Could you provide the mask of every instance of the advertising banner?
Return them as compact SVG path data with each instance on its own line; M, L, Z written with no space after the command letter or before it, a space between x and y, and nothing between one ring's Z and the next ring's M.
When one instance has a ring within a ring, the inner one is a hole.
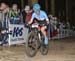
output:
M9 36L9 40L8 41L9 45L17 44L24 43L26 42L28 34L28 29L23 26L25 25L20 25L14 24L16 25L12 24L9 26L9 32L10 32Z

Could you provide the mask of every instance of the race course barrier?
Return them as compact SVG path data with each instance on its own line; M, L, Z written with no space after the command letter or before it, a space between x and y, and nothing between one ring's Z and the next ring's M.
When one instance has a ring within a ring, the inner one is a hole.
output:
M58 28L58 34L50 39L60 39L68 37L75 36L75 31L66 29L60 30Z
M23 26L25 25L12 24L10 24L9 28L9 32L12 34L9 34L8 43L10 45L16 44L25 43L27 39L28 35L28 29Z

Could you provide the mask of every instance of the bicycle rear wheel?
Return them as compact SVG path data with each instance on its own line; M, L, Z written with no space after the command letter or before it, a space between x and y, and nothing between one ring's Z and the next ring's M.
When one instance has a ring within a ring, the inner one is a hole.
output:
M45 45L44 41L44 37L42 37L42 39L40 51L42 55L47 55L48 53L49 48L49 44L47 45Z

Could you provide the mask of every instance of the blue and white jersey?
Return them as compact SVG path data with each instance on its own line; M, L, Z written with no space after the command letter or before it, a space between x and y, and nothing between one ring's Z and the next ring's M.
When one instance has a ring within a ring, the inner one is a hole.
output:
M33 22L34 18L35 18L39 20L44 20L48 21L48 17L46 13L45 12L41 10L39 15L38 15L34 12L32 15L31 19Z

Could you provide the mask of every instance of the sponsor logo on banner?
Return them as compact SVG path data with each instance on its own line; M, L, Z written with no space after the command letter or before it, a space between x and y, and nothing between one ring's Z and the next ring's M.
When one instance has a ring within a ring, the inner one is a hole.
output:
M8 40L9 45L17 44L24 43L25 43L25 41L27 37L25 36L27 36L27 32L28 32L24 27L24 25L20 25L12 24L9 26L9 33L10 31L9 38L9 42Z
M13 30L10 31L11 35L14 37L19 37L23 35L23 28L19 27L14 27Z

